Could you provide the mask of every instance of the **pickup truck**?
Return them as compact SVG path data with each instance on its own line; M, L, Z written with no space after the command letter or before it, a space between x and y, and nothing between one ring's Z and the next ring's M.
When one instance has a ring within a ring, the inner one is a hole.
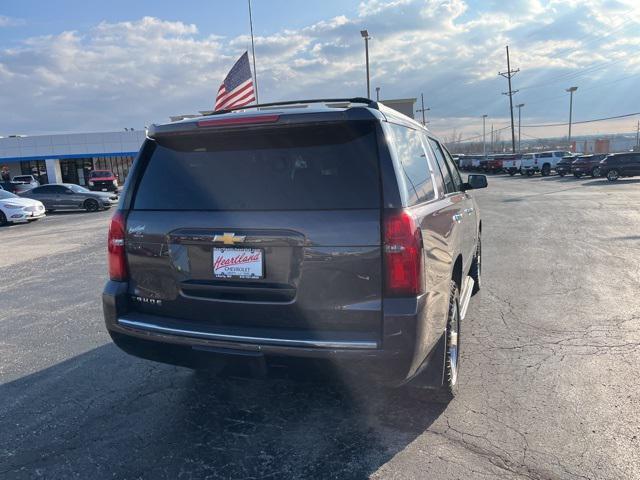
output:
M95 191L107 191L118 192L118 179L116 175L112 172L108 170L95 170L90 172L88 180L88 189Z
M502 169L510 175L512 176L519 172L520 172L522 155L520 154L511 154L503 156L502 165Z
M547 151L545 152L540 152L525 154L522 156L521 167L522 173L531 176L538 172L542 173L542 176L548 176L551 172L562 159L562 158L571 154L570 152L562 151Z

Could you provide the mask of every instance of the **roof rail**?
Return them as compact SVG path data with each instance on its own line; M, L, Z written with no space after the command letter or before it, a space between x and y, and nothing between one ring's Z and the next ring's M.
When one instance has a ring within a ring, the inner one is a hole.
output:
M259 104L236 107L214 111L203 111L201 115L213 115L229 113L233 111L251 109L265 107L271 107L293 105L300 105L318 103L357 103L364 104L373 109L379 109L377 102L364 97L353 97L349 98L339 98L317 99L313 99L297 100L277 102Z

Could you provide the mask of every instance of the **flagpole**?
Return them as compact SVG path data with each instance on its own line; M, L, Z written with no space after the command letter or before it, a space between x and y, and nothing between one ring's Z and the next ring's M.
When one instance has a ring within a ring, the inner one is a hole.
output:
M255 90L256 104L259 104L258 93L258 87L257 74L255 60L255 52L254 41L253 28L252 19L251 0L248 0L249 16L250 23L251 39L252 52L253 68L254 80L255 86Z

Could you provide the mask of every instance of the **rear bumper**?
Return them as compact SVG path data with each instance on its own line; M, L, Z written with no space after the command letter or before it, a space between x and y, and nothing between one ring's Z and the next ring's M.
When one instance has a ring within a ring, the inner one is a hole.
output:
M386 341L360 334L321 332L308 332L304 334L281 331L276 334L252 329L248 331L205 328L181 320L129 311L129 297L126 283L109 281L103 293L103 306L106 327L115 343L124 351L135 356L155 361L194 368L213 367L228 360L248 359L254 363L258 360L267 366L272 359L287 358L293 362L309 360L319 361L341 378L367 376L380 383L399 386L417 375L417 382L426 387L439 387L442 383L444 364L444 334L424 360L420 358L420 368L416 368L414 353L416 338L416 325L419 309L407 315L385 315L384 323L388 325L388 336Z

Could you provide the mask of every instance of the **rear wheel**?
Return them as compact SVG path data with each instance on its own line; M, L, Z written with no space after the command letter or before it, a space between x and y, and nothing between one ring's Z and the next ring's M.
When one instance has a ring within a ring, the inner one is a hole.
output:
M551 169L550 165L546 164L542 167L541 171L541 175L544 176L549 176L551 171Z
M574 173L574 177L577 178L581 178L582 174L580 173Z
M526 173L526 175L530 177L533 176L534 172L531 170L527 170Z
M94 212L99 210L99 205L97 201L93 199L87 199L84 203L84 207L86 211L90 212Z
M599 177L600 175L600 168L598 167L594 167L591 172L591 176L594 178Z
M617 181L619 177L619 173L618 170L614 169L611 169L607 174L607 179L610 181Z
M514 176L516 172L512 170L510 170L509 173L510 176Z
M560 177L564 177L566 173L564 172L558 172L558 174Z
M459 290L457 284L451 280L450 289L450 297L446 333L446 346L444 383L440 389L434 396L434 400L438 402L446 403L453 399L457 393L458 389L459 371L459 350L460 328L459 305Z
M3 226L7 224L7 219L5 215L1 210L0 213L0 226Z

